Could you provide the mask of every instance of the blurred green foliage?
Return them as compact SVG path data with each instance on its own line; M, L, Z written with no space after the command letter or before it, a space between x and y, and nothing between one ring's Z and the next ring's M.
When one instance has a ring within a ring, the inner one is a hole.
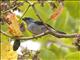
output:
M35 6L37 10L40 15L40 16L44 21L46 23L50 25L56 29L70 34L75 33L80 33L80 1L70 1L66 0L65 2L64 0L64 10L60 16L59 16L57 20L49 20L50 15L51 15L54 10L51 9L49 4L47 3L45 3L44 7L41 7L40 4L36 4ZM53 44L48 48L45 46L48 41L56 41L57 39L61 41L63 43L69 46L73 46L72 43L74 39L66 38L64 38L60 39L62 38L57 38L50 35L46 35L48 36L44 36L38 39L34 39L36 42L36 40L42 43L42 47L40 53L41 51L40 56L39 54L41 60L80 60L80 52L76 52L77 50L73 48L72 49L68 48L68 51L65 50L66 46L65 48L61 47L57 47L59 46ZM31 17L35 19L35 20L39 20L35 13L34 12L31 6L29 9L23 17ZM25 2L23 6L19 7L23 13L27 8L28 6L29 5ZM8 41L8 38L5 36L1 34L1 41ZM23 34L26 36L31 36L32 34L26 29L25 33L24 31ZM7 26L6 24L1 26L2 30L4 30L6 33L8 29L7 30ZM22 21L21 19L20 21ZM75 51L72 51L73 50Z

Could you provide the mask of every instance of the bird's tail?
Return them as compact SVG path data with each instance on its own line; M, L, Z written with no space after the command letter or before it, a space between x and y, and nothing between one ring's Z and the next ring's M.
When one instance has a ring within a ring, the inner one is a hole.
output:
M57 32L61 34L65 34L67 33L57 30L48 24L46 25L51 28Z

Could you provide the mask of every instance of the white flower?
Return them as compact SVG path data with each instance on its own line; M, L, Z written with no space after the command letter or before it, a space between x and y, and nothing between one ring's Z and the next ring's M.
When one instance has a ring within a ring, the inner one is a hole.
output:
M28 49L29 50L37 51L41 49L40 48L41 44L39 42L35 42L31 40L27 40L29 41L22 42L21 45L23 47Z
M13 39L10 43L13 47L14 41L14 40Z
M19 10L15 10L13 13L17 14L16 15L21 17L22 15L22 14Z
M22 48L20 46L17 51L18 56L19 55L23 55L21 51L22 51Z

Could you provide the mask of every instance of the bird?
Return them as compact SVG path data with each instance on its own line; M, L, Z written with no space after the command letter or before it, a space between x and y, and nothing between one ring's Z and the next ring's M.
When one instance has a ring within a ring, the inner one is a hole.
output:
M48 30L44 24L43 22L39 21L35 21L33 18L29 17L25 17L21 19L24 21L25 21L28 27L28 30L35 35L37 35L43 33ZM57 32L63 34L67 34L64 32L56 30L51 26L48 24L46 24L47 26L52 28L53 29Z
M38 21L34 21L34 19L33 18L25 17L26 18L21 19L25 21L28 27L28 30L34 34L36 34L34 35L40 34L46 31L47 31L47 29L42 22Z

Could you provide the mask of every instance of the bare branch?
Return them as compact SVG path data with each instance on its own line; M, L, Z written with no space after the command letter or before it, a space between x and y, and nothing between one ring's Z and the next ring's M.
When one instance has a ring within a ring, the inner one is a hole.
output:
M34 5L37 3L35 3L31 4L29 1L25 1L31 6L32 6L33 9L37 17L42 21L42 19L39 15L39 14Z
M6 36L8 37L12 37L12 36L5 32L1 30L0 29L0 33L1 33Z
M27 40L31 39L38 38L45 35L49 34L49 31L44 32L46 33L41 33L41 34L29 37L22 37L24 36L20 37L22 36L18 37L14 37L5 32L1 30L0 29L0 33L1 33L6 36L12 38L22 40Z
M37 38L41 38L39 37L44 36L50 34L56 37L61 38L78 38L76 37L80 36L80 34L61 34L57 32L53 31L49 32L49 31L44 32L46 33L41 33L41 34L30 37L18 37L18 39L23 40L27 40Z
M50 34L56 37L61 38L75 38L79 36L80 36L80 34L75 34L77 33L73 34L63 34L56 31L49 27L48 27L50 31Z
M32 39L39 38L42 36L44 36L50 33L49 32L49 31L44 32L46 33L41 33L41 34L29 37L19 37L16 39L23 40L28 40Z
M23 6L20 4L18 4L14 6L13 7L8 9L9 10L3 11L1 11L1 15L2 14L6 13L20 6ZM24 5L24 2L23 3Z
M35 7L33 3L32 7L36 15L40 20L41 21L43 22L42 18L40 17L38 12Z
M5 11L1 11L1 15L2 14L6 13L12 10L17 7L18 7L18 5Z

